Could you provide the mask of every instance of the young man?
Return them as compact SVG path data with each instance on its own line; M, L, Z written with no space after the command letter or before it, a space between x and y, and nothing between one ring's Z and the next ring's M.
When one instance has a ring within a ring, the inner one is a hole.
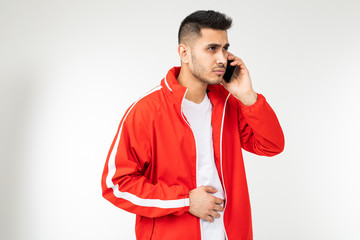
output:
M264 97L253 90L249 73L243 61L228 51L229 43L227 36L232 20L219 12L209 11L197 11L185 18L180 26L178 52L181 59L181 66L170 69L160 85L129 107L121 121L107 158L102 179L103 196L117 207L136 214L136 235L139 240L151 239L180 240L252 240L252 229L250 205L241 148L258 155L273 156L281 152L284 147L284 136L276 116ZM229 59L234 60L230 65L237 65L237 69L229 84L222 79Z

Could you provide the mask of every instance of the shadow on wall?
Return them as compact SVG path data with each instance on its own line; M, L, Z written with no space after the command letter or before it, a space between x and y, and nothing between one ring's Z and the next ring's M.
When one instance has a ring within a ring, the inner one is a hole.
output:
M25 172L29 164L26 160L23 154L24 144L24 133L28 127L27 122L29 117L31 104L34 97L34 85L35 81L24 74L19 74L22 76L9 76L1 77L0 88L0 109L1 113L0 124L0 212L0 239L19 239L26 235L27 231L23 232L18 230L23 228L26 224L28 214L26 212L26 195L24 191L27 181Z

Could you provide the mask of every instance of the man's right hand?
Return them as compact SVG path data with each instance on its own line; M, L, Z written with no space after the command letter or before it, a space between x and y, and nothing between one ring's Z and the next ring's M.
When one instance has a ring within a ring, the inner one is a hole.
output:
M209 186L201 186L195 189L194 189L189 192L189 201L190 203L189 212L193 215L208 221L210 222L214 222L214 218L219 218L220 216L219 212L223 211L222 203L223 205L223 199L214 196L209 193L215 193L218 191L214 188Z

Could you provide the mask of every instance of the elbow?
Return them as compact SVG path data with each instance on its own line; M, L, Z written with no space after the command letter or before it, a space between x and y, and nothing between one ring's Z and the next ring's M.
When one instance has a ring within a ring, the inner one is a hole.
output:
M273 151L271 156L275 156L283 152L284 150L285 144L283 143L284 144L280 145L275 149L274 150L276 151Z
M270 157L275 156L279 154L284 151L285 145L285 139L283 134L280 135L282 136L278 138L278 142L277 140L273 145L271 149L271 151L269 151L269 155L268 156Z
M260 154L261 155L269 157L272 157L277 155L284 151L285 145L285 140L283 135L280 136L282 137L280 137L275 140L263 142L263 143L258 145L258 151Z

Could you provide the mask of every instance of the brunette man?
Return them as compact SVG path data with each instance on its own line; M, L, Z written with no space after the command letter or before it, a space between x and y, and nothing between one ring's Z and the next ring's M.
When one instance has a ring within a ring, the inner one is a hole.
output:
M102 178L103 196L116 206L125 210L136 214L136 239L197 240L246 240L252 239L251 212L242 153L242 149L263 156L274 156L284 149L284 136L276 116L263 95L256 93L253 89L249 72L242 60L228 51L229 45L227 31L231 26L232 20L219 12L209 11L197 11L185 18L180 26L178 51L181 61L181 67L172 68L158 86L129 107L122 120L109 152ZM227 83L222 79L229 59L234 61L230 64L238 66L231 81Z

